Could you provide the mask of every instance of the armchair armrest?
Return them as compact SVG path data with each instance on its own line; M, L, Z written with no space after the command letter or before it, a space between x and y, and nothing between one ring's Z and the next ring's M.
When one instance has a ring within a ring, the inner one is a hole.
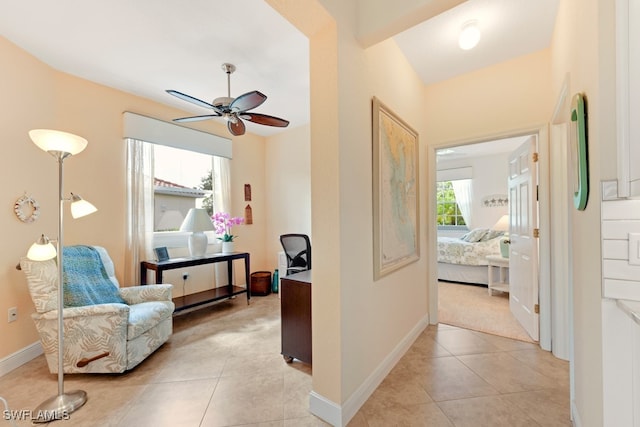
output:
M173 285L169 284L154 284L152 285L136 286L121 288L119 290L121 297L129 304L136 304L144 302L157 301L172 301L172 291Z
M126 320L128 316L129 308L126 304L113 303L111 304L102 304L78 307L68 307L63 309L63 320L86 317L105 316L111 316L122 317ZM31 316L36 320L55 321L58 317L58 310L52 310L45 313L35 313Z

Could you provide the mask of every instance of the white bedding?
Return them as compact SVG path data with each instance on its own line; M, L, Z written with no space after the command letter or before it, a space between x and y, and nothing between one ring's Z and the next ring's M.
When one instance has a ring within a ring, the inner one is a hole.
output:
M451 264L439 262L438 265L438 279L443 281L460 283L464 283L486 285L488 284L488 266L473 266L458 264Z
M486 241L473 242L468 242L459 238L443 237L438 237L437 247L438 253L438 262L452 264L478 266L484 266L488 265L486 256L500 254L500 236Z

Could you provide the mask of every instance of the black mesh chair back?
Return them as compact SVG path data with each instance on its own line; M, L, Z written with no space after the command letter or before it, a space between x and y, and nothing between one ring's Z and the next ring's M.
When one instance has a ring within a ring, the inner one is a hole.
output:
M287 258L287 270L286 275L311 269L311 246L309 237L304 234L285 234L280 236L281 243Z

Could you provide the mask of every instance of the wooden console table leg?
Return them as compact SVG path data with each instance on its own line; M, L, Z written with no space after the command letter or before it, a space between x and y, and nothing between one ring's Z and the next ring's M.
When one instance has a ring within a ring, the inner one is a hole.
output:
M247 304L250 304L251 293L250 278L250 262L249 255L247 254L244 259L245 269L245 276L247 292L246 291L247 297Z
M232 278L233 270L233 261L228 259L227 263L228 283L228 289L230 297L233 293L233 282Z

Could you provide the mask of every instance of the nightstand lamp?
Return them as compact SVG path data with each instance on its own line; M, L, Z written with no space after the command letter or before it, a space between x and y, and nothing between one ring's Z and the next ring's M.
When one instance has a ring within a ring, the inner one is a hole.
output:
M499 231L505 231L504 235L500 239L500 246L501 256L505 258L509 258L509 243L510 245L509 236L509 215L503 215L496 223L491 229Z

